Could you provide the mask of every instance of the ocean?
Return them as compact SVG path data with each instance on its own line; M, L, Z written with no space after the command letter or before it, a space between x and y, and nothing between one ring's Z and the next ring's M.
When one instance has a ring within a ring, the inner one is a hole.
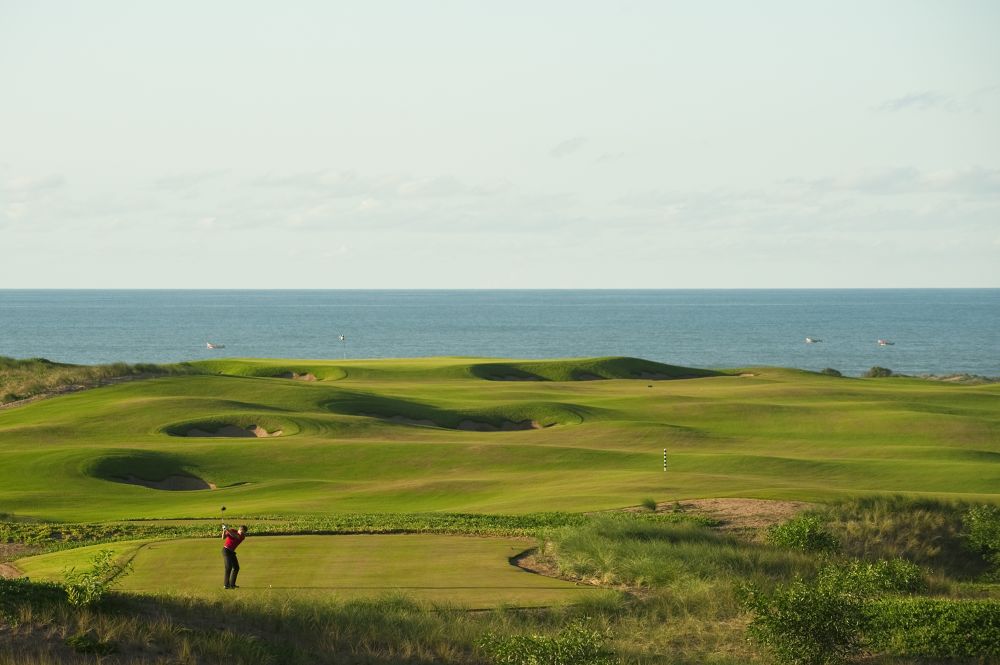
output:
M171 362L221 357L358 358L457 356L540 358L624 355L695 367L730 368L770 365L816 370L830 367L854 376L876 365L907 374L968 373L1000 377L1000 289L878 289L874 290L291 290L269 291L197 290L0 290L0 355L77 363L136 362ZM224 349L208 350L206 342L225 345ZM890 340L892 345L878 346L879 338ZM806 336L823 341L806 344Z

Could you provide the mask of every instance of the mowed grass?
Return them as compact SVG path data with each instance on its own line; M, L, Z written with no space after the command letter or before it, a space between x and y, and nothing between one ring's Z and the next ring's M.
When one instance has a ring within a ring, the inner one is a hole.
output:
M510 564L510 559L533 547L531 542L522 540L432 535L362 535L354 536L292 536L250 537L238 550L241 567L237 591L222 590L223 565L219 539L184 539L154 542L135 541L80 548L22 559L16 564L23 573L35 580L60 581L65 568L87 569L90 558L100 549L111 549L120 560L131 560L135 571L123 578L118 588L129 592L211 598L239 594L264 602L281 602L290 597L336 600L382 597L399 593L418 600L474 608L499 606L535 607L580 602L599 590L531 573Z
M773 367L724 372L679 368L628 358L534 361L436 358L368 361L226 360L190 364L196 374L149 379L89 390L0 411L0 513L46 520L79 521L216 516L223 503L237 516L308 515L354 512L437 512L520 513L557 510L579 512L634 505L647 496L662 502L687 498L735 496L823 501L841 497L890 492L982 501L1000 500L1000 385L956 385L912 379L847 379ZM225 424L262 427L282 435L265 438L177 436L193 428L211 430ZM195 476L217 489L170 491L121 482L125 478L160 481L173 476ZM662 449L668 450L668 472L662 470Z

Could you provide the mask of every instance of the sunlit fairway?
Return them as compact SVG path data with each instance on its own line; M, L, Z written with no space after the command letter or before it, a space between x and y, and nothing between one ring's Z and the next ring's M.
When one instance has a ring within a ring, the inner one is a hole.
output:
M531 546L520 540L433 535L364 535L356 536L283 536L250 538L239 551L242 568L238 582L240 588L228 594L222 587L222 564L219 541L207 539L117 543L112 546L91 546L19 560L18 567L35 580L59 580L67 566L86 568L90 557L99 549L113 549L118 557L131 558L135 571L123 579L120 588L130 592L208 597L239 594L264 601L292 596L341 600L401 593L414 598L480 609L500 605L531 607L554 605L577 601L586 595L598 590L530 573L511 564L509 560Z
M222 503L240 516L431 511L514 513L554 510L577 512L634 505L647 496L662 501L703 496L738 496L822 500L849 494L897 492L995 501L1000 483L1000 385L968 386L909 379L848 379L768 367L714 374L631 359L523 361L441 358L379 361L229 360L195 364L207 374L149 379L70 394L0 412L0 511L23 517L75 521L216 516ZM267 438L203 435L253 426ZM167 491L162 481L184 477L189 491ZM668 449L668 472L662 470L662 449Z

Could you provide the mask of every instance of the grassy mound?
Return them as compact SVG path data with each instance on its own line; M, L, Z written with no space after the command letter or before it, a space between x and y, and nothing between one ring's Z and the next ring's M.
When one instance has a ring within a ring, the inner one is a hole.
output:
M124 450L108 452L91 460L84 468L84 473L95 478L112 482L143 486L152 489L175 491L185 491L215 489L213 485L192 472L192 465L180 456L149 451Z
M54 362L43 358L16 359L0 355L0 404L27 399L40 395L93 387L117 380L133 378L195 373L196 369L188 364L162 365L144 363L131 365L122 363L88 366Z
M336 398L326 403L328 409L336 413L374 417L393 422L404 424L476 431L491 431L546 428L558 425L578 424L583 422L587 409L582 406L548 402L530 402L499 404L481 408L450 409L412 400L368 393L356 393L340 392Z
M263 438L292 435L298 432L298 426L289 419L277 418L271 415L263 416L240 413L204 419L198 419L171 424L161 429L170 436L183 437L218 437L241 438Z
M496 381L579 381L609 379L630 379L661 380L698 378L723 375L718 371L669 365L631 357L608 357L604 358L556 360L551 361L495 362L474 364L469 367L469 373L478 378Z
M324 361L297 361L226 359L192 362L192 366L205 373L244 377L289 379L309 382L316 381L331 381L343 379L348 373L342 368Z

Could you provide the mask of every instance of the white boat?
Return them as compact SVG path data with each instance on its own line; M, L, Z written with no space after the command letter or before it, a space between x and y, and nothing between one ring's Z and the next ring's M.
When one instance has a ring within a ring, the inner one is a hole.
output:
M817 338L810 337L806 337L805 339L805 343L809 344L822 342L822 340Z
M206 345L207 349L224 349L226 345L222 344L214 344L210 342L206 342Z
M878 339L877 342L879 346L891 346L895 344L895 343L887 339Z

